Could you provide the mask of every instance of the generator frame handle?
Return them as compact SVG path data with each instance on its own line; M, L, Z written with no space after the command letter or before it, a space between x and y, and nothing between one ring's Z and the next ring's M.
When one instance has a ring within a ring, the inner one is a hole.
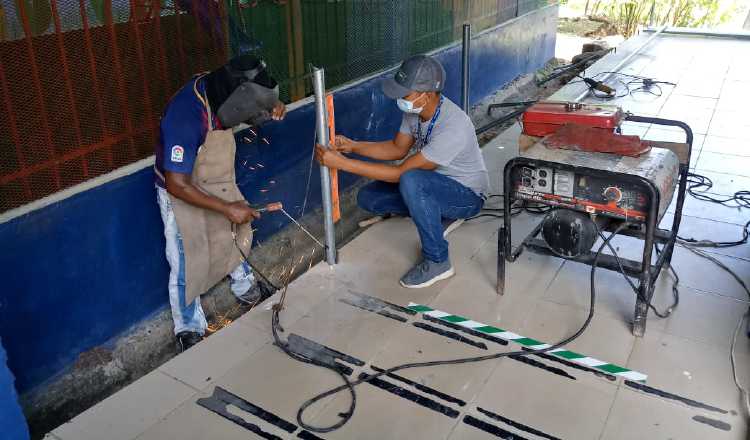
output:
M632 331L635 336L644 336L649 306L655 289L655 284L663 268L670 265L681 221L687 185L688 172L692 151L693 133L689 126L683 122L659 118L637 116L628 114L625 119L629 121L680 127L685 131L688 149L686 161L680 160L679 173L678 196L671 230L659 229L657 223L659 213L660 193L652 182L640 176L564 164L554 163L554 167L574 171L582 171L591 176L606 177L616 176L624 181L639 185L647 190L651 201L645 221L638 222L646 228L626 229L621 234L644 239L644 248L642 258L640 262L622 258L618 261L614 256L601 255L597 263L597 267L619 272L621 262L624 267L626 274L638 278L639 282ZM515 201L513 188L511 186L511 170L520 165L553 165L549 162L519 156L506 163L504 170L504 212L508 214L503 217L498 233L497 279L496 288L498 294L503 295L505 291L506 262L515 262L526 248L535 253L560 257L551 251L543 240L536 238L542 227L541 221L520 244L516 249L512 249L512 224L511 207ZM593 253L567 259L592 266L596 260ZM655 264L651 265L653 248L657 242L665 246Z

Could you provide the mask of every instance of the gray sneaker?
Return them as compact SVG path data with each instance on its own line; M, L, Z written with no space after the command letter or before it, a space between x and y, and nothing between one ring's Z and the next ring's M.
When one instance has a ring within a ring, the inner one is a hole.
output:
M443 230L444 228L443 237L446 238L452 232L462 225L465 221L465 219L443 219L442 222Z
M441 263L433 262L425 259L410 270L401 278L400 283L403 287L410 288L423 288L428 287L439 281L452 277L455 272L449 260Z

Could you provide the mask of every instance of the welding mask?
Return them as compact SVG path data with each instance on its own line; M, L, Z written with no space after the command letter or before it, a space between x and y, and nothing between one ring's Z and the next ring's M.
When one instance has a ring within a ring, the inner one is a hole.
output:
M209 101L223 127L227 128L232 127L244 122L253 125L258 125L270 119L272 110L279 101L279 91L277 82L267 73L265 62L252 55L243 55L233 59L224 66L206 75L205 79L207 96Z

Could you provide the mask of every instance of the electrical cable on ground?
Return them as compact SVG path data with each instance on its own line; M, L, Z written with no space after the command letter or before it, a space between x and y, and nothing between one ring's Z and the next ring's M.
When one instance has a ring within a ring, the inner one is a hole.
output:
M663 319L669 317L679 304L679 292L678 287L679 281L679 277L674 269L669 264L669 267L675 279L672 287L673 295L673 304L666 309L665 311L661 312L653 305L651 301L654 298L644 298L639 289L626 273L622 261L615 248L608 242L608 247L616 261L620 272L638 298L643 302L647 304L648 308L652 310L656 316ZM602 232L596 223L597 222L593 222L599 236L603 239L605 238ZM661 251L655 245L658 254Z
M750 290L744 280L725 264L717 258L699 248L727 248L747 244L750 236L750 220L743 227L741 239L736 241L718 242L702 239L678 237L677 244L695 254L712 262L720 268L730 274L742 287L750 299ZM750 191L744 190L735 192L732 196L724 197L717 197L708 193L713 186L711 179L706 176L690 172L688 176L688 193L696 199L726 206L741 208L750 208ZM730 348L730 361L734 382L739 391L746 412L746 416L750 417L750 393L740 382L737 371L735 354L738 335L745 320L750 319L750 307L747 312L740 317L733 333ZM747 334L750 336L750 326Z
M730 347L730 362L732 370L734 383L740 392L741 398L746 412L746 416L750 416L750 393L741 383L738 377L735 352L736 352L737 336L741 330L743 322L747 319L750 319L750 310L741 316L734 331ZM688 244L684 243L679 243L680 246L688 250L701 257L709 260L728 273L738 282L745 291L748 296L750 302L750 290L744 280L725 264L716 258L710 255L704 251Z
M657 97L663 96L663 91L660 85L667 85L674 86L677 84L666 81L662 81L647 77L619 72L612 72L607 71L600 72L590 77L576 75L581 81L572 81L571 84L585 82L589 88L593 96L599 99L606 100L620 98L632 95L637 92L647 93ZM617 88L606 84L602 81L596 79L604 74L610 74L625 78L626 79L616 79L622 86L619 93Z
M588 327L594 316L596 292L595 287L595 274L597 265L603 249L622 230L630 224L624 223L608 236L597 251L591 268L590 283L590 300L589 311L586 319L579 329L572 335L544 349L501 352L489 355L456 359L402 364L362 378L351 382L343 372L331 366L300 355L289 350L288 345L279 339L278 330L283 331L279 323L280 307L274 307L272 319L272 331L276 345L294 359L334 371L344 380L344 384L324 392L304 402L297 412L297 422L303 428L311 432L324 433L334 431L348 422L353 415L356 408L356 393L354 387L363 383L388 374L407 369L416 368L471 363L502 358L510 356L526 356L545 353L568 344L578 338ZM348 389L352 397L348 411L339 414L341 420L329 426L319 427L310 425L303 420L303 415L306 409L317 402L325 398Z

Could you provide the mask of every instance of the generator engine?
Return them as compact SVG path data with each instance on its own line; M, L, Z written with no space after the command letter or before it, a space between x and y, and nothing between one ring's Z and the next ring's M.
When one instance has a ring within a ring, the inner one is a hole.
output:
M676 154L669 149L657 148L645 143L637 136L625 136L616 132L626 114L618 107L598 105L544 102L532 106L523 116L524 127L521 156L532 160L511 169L511 186L515 198L540 203L557 209L543 220L542 235L552 251L568 257L580 255L590 250L599 235L591 218L599 218L599 226L603 228L610 219L634 222L645 222L651 203L658 203L658 221L662 218L673 196L679 171L679 162ZM653 200L648 187L650 183L658 190L658 200Z
M519 140L519 156L509 161L504 170L505 212L509 212L513 203L520 200L551 208L531 234L514 250L510 245L511 218L505 218L499 236L498 293L504 292L504 270L499 259L513 262L524 249L591 264L615 270L625 267L631 276L641 277L643 293L638 301L650 298L655 280L663 264L669 264L680 221L686 186L693 132L683 122L631 115L616 106L547 101L534 104L523 115L523 131ZM624 231L619 225L625 225L624 233L641 238L645 241L643 260L639 262L612 260L607 254L594 258L592 247L603 231ZM653 142L621 133L621 124L625 121L680 127L686 132L686 143ZM658 226L672 201L676 191L678 195L673 230L658 230ZM644 303L636 307L635 334L645 331ZM666 246L655 268L650 264L655 242Z

